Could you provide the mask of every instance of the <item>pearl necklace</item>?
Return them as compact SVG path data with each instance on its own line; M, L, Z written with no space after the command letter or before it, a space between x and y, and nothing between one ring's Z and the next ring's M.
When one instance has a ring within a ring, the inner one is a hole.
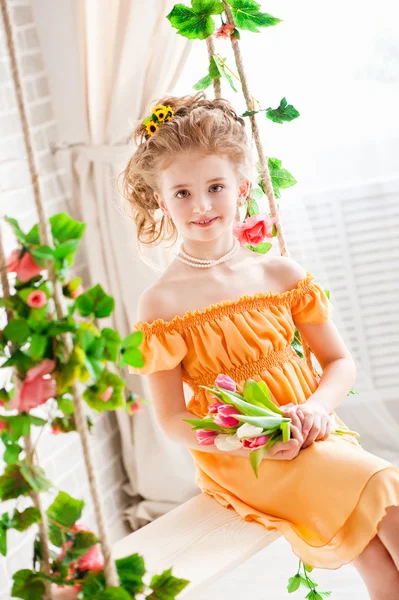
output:
M208 268L229 260L237 251L240 247L240 242L235 236L233 247L228 253L216 260L210 259L199 259L195 257L189 255L184 252L182 248L183 243L180 248L179 253L176 254L176 258L182 262L191 266L201 268Z

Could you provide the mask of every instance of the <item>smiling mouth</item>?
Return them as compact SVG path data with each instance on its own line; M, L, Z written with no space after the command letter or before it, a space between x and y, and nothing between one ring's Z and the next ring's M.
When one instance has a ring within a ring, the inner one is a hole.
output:
M207 224L217 219L219 217L215 217L213 218L204 220L194 221L191 223L196 224Z

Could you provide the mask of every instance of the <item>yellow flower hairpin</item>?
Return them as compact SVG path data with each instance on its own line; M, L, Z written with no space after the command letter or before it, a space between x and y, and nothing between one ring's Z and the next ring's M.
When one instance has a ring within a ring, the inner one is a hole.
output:
M170 121L173 117L174 113L173 109L169 106L162 105L158 105L153 108L151 116L147 117L143 122L144 125L146 125L147 133L152 136L159 128L160 124Z

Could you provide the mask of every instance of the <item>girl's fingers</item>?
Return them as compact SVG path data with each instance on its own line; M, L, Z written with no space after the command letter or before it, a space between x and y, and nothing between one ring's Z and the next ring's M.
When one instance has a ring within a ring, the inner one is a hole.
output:
M319 415L315 415L314 418L313 425L310 431L306 440L303 445L303 448L306 448L312 444L316 439L320 431L321 423L321 416Z
M294 426L296 425L291 424L291 429L292 439L296 439L297 440L300 447L303 445L304 440L302 432L300 427Z
M296 439L292 439L287 442L278 442L270 449L268 453L268 457L274 460L290 460L296 456L299 450L299 444Z
M306 442L306 440L312 427L314 422L314 415L310 413L309 413L305 415L302 427L303 435Z
M328 420L322 420L320 430L316 440L324 439L326 435L327 426L328 424Z

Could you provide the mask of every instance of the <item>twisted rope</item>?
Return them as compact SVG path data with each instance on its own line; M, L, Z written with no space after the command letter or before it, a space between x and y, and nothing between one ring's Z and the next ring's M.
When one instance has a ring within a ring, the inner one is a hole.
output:
M111 552L111 547L106 527L97 479L95 472L87 422L85 417L83 401L75 382L73 386L73 396L76 427L80 437L89 484L99 535L100 543L104 559L104 570L107 586L116 588L119 584L118 576ZM12 26L9 15L6 0L1 0L1 5L4 21L11 68L22 126L24 139L28 160L28 164L32 182L35 202L39 220L40 240L42 244L53 246L49 223L46 217L44 205L41 197L38 173L36 167L31 136L24 99L13 36ZM55 277L54 269L49 265L49 277L53 284L56 312L58 319L62 319L66 314L63 303L62 285ZM72 352L73 347L72 336L66 333L63 337L68 355Z

